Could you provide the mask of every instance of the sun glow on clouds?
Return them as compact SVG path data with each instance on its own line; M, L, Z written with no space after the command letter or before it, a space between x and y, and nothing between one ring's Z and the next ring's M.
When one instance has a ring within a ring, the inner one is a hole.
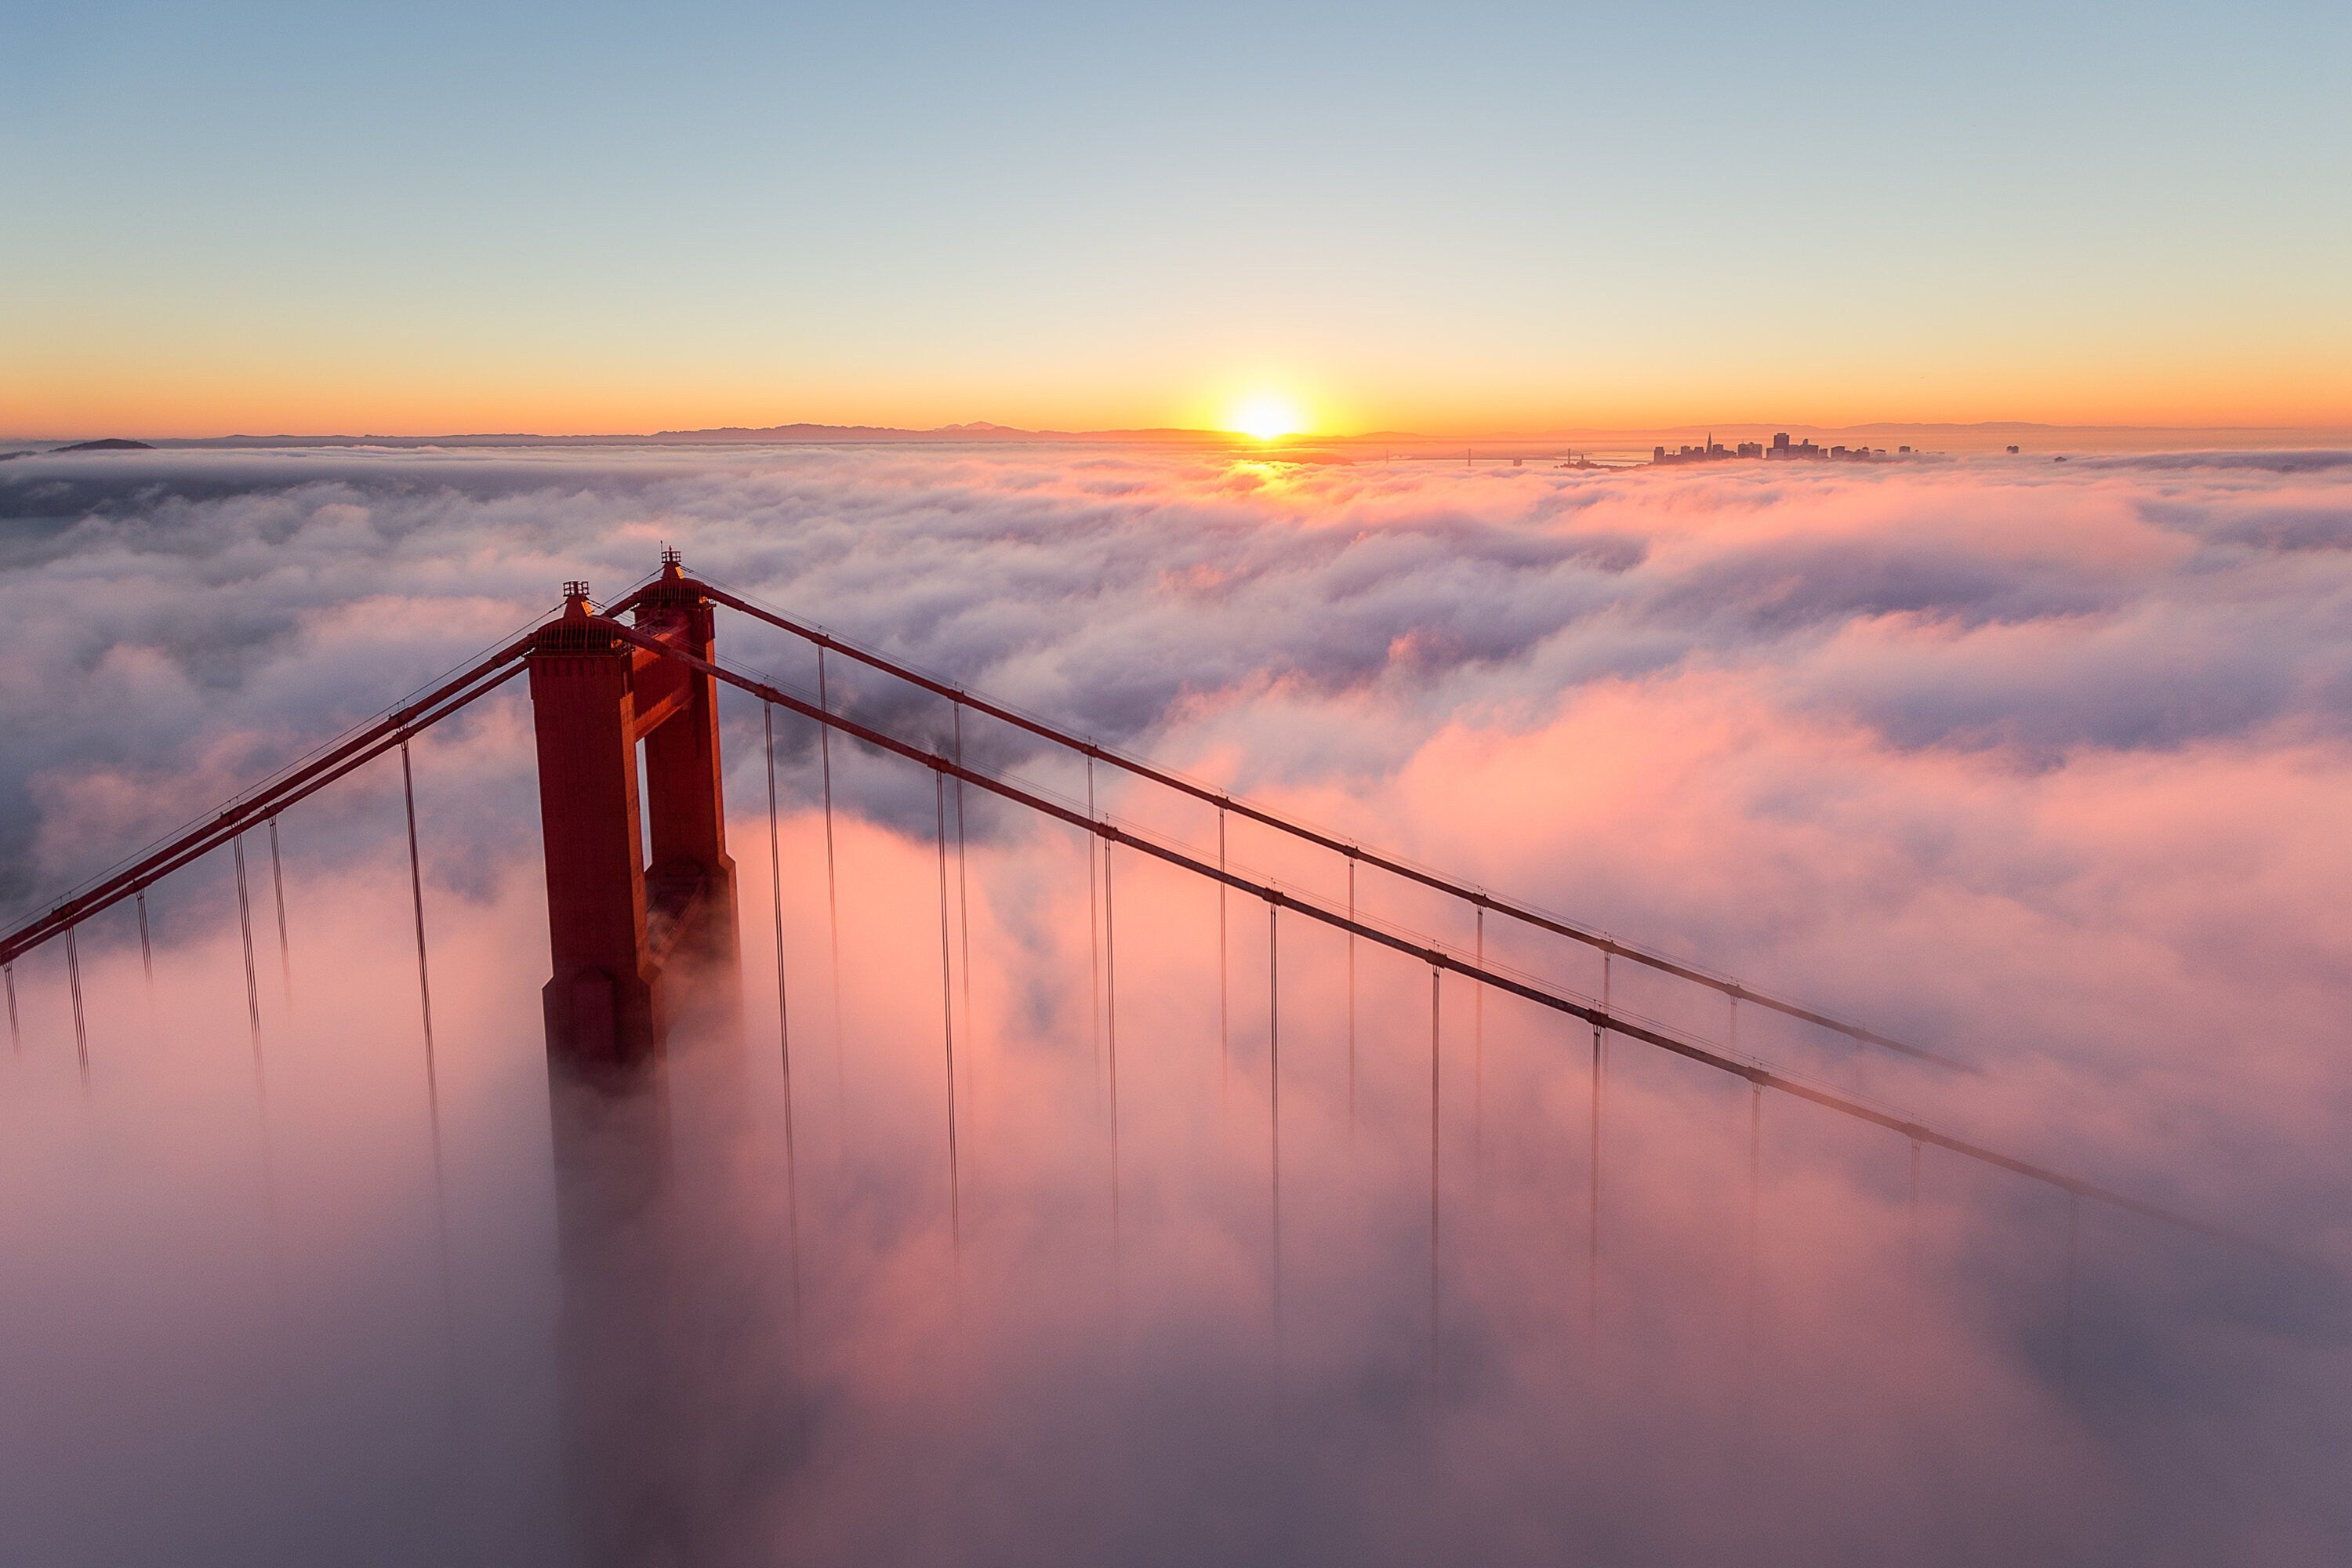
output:
M1262 442L1268 442L1307 431L1307 422L1294 401L1278 394L1265 393L1249 395L1237 405L1228 420L1229 428Z

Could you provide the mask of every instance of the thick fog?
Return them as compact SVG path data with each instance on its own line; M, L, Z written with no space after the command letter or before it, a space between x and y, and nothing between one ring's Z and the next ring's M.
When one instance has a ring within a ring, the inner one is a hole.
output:
M600 1268L564 1255L539 995L549 964L530 708L514 684L413 745L434 1037L428 1083L399 759L388 756L242 840L255 1033L233 858L215 853L151 892L152 984L127 902L75 933L89 1063L81 1071L62 941L15 964L15 1047L0 1074L0 1553L22 1562L2338 1563L2352 1553L2347 962L2352 962L2352 455L2315 453L1625 471L1252 462L1138 449L122 452L0 464L0 578L12 611L0 697L0 900L15 922L554 609L567 578L616 598L676 546L690 573L845 638L1331 832L1953 1058L1925 1067L1617 962L1611 1006L1938 1129L2210 1223L2217 1237L2084 1201L1619 1037L1609 1041L1595 1162L1592 1038L1581 1023L1448 976L1425 965L1118 847L1093 867L1078 832L779 714L774 863L758 702L724 699L730 844L740 875L741 1019L679 1039L665 1091L660 1202ZM1065 802L1087 796L1078 760L835 656L825 695L857 719ZM1580 999L1603 989L1594 951L1359 869L1366 918ZM1224 853L1248 879L1345 908L1346 860L1230 819ZM1098 765L1097 801L1128 830L1216 858L1216 814ZM810 646L722 611L724 662L815 699ZM616 1474L652 1501L626 1542L604 1528Z

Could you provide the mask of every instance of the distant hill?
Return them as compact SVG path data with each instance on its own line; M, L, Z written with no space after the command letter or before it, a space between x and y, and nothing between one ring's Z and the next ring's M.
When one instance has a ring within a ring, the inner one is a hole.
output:
M111 437L53 448L65 453L149 449L593 447L635 446L1117 445L1277 453L1287 461L1435 458L1542 459L1569 453L1644 458L1654 443L1672 447L1710 437L1720 441L1769 440L1775 429L1826 444L1861 439L1874 445L1915 444L1924 451L1999 453L2005 445L2022 445L2028 451L2131 452L2352 446L2352 430L2225 427L2074 426L2006 421L1972 424L1879 423L1825 427L1794 420L1766 424L1729 421L1643 429L1558 428L1441 437L1391 430L1346 435L1305 435L1264 444L1234 432L1172 427L1066 431L1021 428L980 420L921 429L807 422L625 434L544 435L520 432L405 436L354 435L240 435L141 441Z
M800 423L760 427L735 426L632 434L542 435L518 432L420 436L338 435L241 435L161 440L158 445L173 448L368 447L394 448L650 445L856 445L938 443L1150 443L1223 447L1247 438L1228 432L1165 428L1072 432L1022 429L982 421L923 429Z
M682 444L727 443L792 444L933 442L1153 442L1188 444L1226 444L1236 438L1234 433L1168 427L1087 431L1031 430L979 421L919 430L860 426L845 426L804 423L767 426L667 431L637 439Z

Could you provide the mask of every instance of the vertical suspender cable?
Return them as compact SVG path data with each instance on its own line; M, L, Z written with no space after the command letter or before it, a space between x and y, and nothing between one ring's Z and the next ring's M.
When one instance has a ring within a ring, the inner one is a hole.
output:
M1597 1334L1600 1287L1601 1194L1602 1108L1604 1076L1604 1030L1598 1022L1593 1026L1590 1100L1591 1117L1589 1138L1590 1163L1588 1235L1588 1331ZM1610 1013L1611 956L1605 950L1602 955L1601 1012L1604 1017Z
M436 1214L445 1324L455 1330L442 1128L438 1100L436 1055L431 1007L425 927L422 903L421 869L414 796L413 773L408 738L404 734L401 744L405 822L411 868L413 914L419 974L420 1000L436 1203Z
M1747 1279L1745 1285L1746 1349L1752 1378L1758 1338L1759 1279L1760 1269L1760 1122L1763 1095L1761 1086L1751 1082L1751 1133L1749 1152ZM1736 988L1727 997L1727 1052L1736 1056L1738 1052L1739 998Z
M1474 1023L1474 1172L1483 1167L1483 1016L1484 984L1473 984ZM1485 907L1482 903L1475 910L1475 963L1484 971L1484 925Z
M845 1060L835 840L833 784L830 763L830 724L820 722L818 732L822 784L830 942L834 1041L836 1064L836 1115L842 1125L842 1137L846 1137L845 1092ZM821 712L830 715L824 647L817 646L817 673Z
M66 932L66 949L72 1015L75 1030L79 1068L83 1087L88 1089L89 1074L85 1012L78 962L77 928L68 926Z
M1100 961L1099 896L1097 865L1097 837L1091 826L1098 821L1096 805L1093 758L1089 754L1086 763L1087 816L1090 826L1086 844L1088 863L1090 984L1090 1025L1097 1100L1099 1105L1102 1090L1102 1043Z
M241 834L232 837L233 858L251 1034L265 1211L267 1217L273 1287L282 1313L284 1303L275 1189L274 1148L270 1131L259 1021L257 965L252 938L247 882Z
M977 1121L979 1103L977 1089L977 1030L972 1005L965 795L965 782L960 773L955 782L956 876L958 894L958 925L962 981L961 987L967 1041L965 1063L967 1106L971 1121ZM959 768L962 767L961 702L954 704L954 757Z
M1115 1279L1121 1238L1121 1196L1118 1106L1118 1061L1117 1048L1115 933L1111 843L1105 841L1102 850L1103 927L1105 968L1105 1015L1108 1038L1111 1207Z
M1430 1252L1430 1353L1431 1384L1433 1398L1438 1389L1440 1366L1441 1211L1441 1046L1440 1016L1442 971L1433 964L1430 1047L1431 1117Z
M432 1110L437 1164L439 1135L436 1049L430 996L429 970L421 886L421 866L415 809L412 763L408 740L404 738L401 745L405 822L411 867L414 926L419 971L420 1011L425 1055L428 1093Z
M781 1065L787 1091L786 1109L787 1153L790 1158L792 1133L790 1086L791 1075L788 1010L781 886L781 868L773 742L773 705L763 701L763 754L767 786L768 836L771 857L772 903L775 970L778 992L778 1010Z
M281 980L284 1000L290 1017L291 1006L290 974L290 952L277 817L273 816L268 821L274 899L281 958Z
M960 1267L961 1241L960 1153L958 1144L955 1071L953 1051L953 1017L950 921L948 890L945 789L945 773L934 773L937 805L936 836L939 859L939 897L942 986L943 1030L950 1185L951 1245L956 1261Z
M1278 905L1268 902L1269 973L1270 1193L1274 1328L1277 1358L1281 1352L1283 1322L1280 1128L1279 1101Z
M257 967L251 929L247 883L241 834L232 837L235 880L242 944L260 1138L265 1205L270 1218L270 1239L275 1272L277 1239L275 1199L274 1154L268 1123L266 1079L259 1026Z
M1347 1025L1349 1128L1351 1136L1355 1131L1357 1060L1356 1039L1356 933L1351 928L1347 936ZM1352 926L1356 917L1356 890L1357 859L1351 852L1348 858L1348 917Z
M0 981L4 981L13 1049L21 1053L22 1041L13 963L0 967Z
M781 889L781 866L778 827L772 704L763 701L763 755L766 773L768 821L781 1068L783 1091L784 1145L787 1171L788 1233L793 1314L797 1321L802 1304L797 1205L795 1129Z
M1749 1153L1748 1178L1748 1201L1744 1301L1746 1345L1751 1365L1757 1349L1760 1263L1760 1142L1763 1086L1751 1082Z
M152 1038L157 1021L157 1016L151 936L144 888L135 894L136 920L141 946L148 1024Z
M262 1071L257 972L251 929L246 866L241 834L232 838L233 858L238 914L242 942L249 1021L257 1083Z
M1222 1109L1228 1096L1230 1074L1229 967L1229 947L1227 925L1227 888L1221 876L1218 885L1219 975L1221 1068L1220 1078L1220 1104ZM1226 810L1220 805L1217 815L1218 833L1218 868L1221 874L1226 870Z
M136 894L135 900L138 931L140 935L143 972L151 1011L153 1005L153 971L149 923L147 912L145 893L143 889Z
M1915 1138L1910 1141L1909 1177L1906 1218L1906 1247L1915 1286L1919 1267L1919 1207L1922 1147L1919 1141Z

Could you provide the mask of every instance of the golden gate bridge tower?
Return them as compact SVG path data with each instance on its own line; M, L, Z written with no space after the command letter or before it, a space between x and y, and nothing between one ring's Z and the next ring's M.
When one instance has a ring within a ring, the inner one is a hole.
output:
M647 638L708 665L714 658L714 607L698 583L684 574L677 551L665 550L660 578L635 595L633 640L614 618L593 612L585 582L567 583L562 616L536 631L527 658L536 739L552 973L542 993L550 1061L591 1077L629 1073L660 1053L680 994L666 982L673 971L718 981L731 979L737 960L736 870L726 846L716 679L645 645ZM733 996L736 987L721 983L706 987L713 1000Z

